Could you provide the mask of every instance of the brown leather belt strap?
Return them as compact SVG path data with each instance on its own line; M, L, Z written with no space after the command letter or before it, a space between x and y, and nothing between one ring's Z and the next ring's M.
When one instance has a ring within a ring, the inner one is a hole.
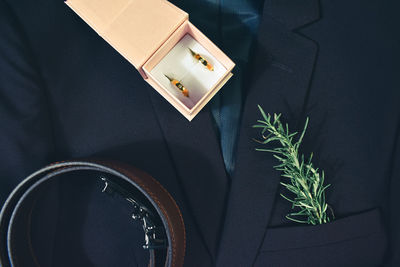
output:
M131 202L139 211L139 216L150 218L154 216L159 225L146 225L144 229L148 237L148 232L157 227L163 227L165 231L166 249L157 250L157 240L146 239L146 245L150 253L149 266L165 266L178 267L183 266L185 251L185 229L183 219L179 209L173 198L159 182L144 172L129 165L114 161L97 160L71 161L57 162L37 171L26 178L15 188L6 201L0 213L0 266L33 266L38 265L34 257L27 247L26 242L21 242L27 233L20 226L28 221L24 220L29 212L29 201L40 186L48 180L56 178L64 173L82 171L95 171L104 175L106 185L104 190L108 190L115 185L123 191L123 198ZM134 197L126 197L132 191L120 184L128 183L135 188L135 195L140 194L140 199L144 200L144 204L136 201ZM159 260L158 254L162 254L166 261L160 262ZM144 223L153 223L150 219L145 221L142 217Z

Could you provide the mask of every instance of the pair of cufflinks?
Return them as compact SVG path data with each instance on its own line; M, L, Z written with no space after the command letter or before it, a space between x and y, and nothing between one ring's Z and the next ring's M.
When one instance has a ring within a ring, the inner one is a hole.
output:
M173 85L182 92L182 93L185 97L189 97L189 93L188 89L179 82L179 81L164 74L166 78L168 78L172 85ZM198 53L194 52L192 49L188 48L193 57L205 66L208 70L213 71L214 71L214 67Z

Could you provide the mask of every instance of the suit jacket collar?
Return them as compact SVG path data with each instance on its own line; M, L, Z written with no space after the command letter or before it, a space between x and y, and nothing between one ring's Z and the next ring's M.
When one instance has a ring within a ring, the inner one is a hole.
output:
M319 19L320 13L319 0L304 0L300 1L290 0L265 0L264 6L263 17L269 16L280 23L290 30L294 30L303 26L314 22Z
M217 266L249 266L253 265L267 228L270 218L279 185L280 173L272 169L277 163L270 154L254 151L258 144L251 139L260 137L260 131L251 127L261 116L257 108L257 104L261 105L267 113L282 113L283 117L293 129L299 123L304 123L304 109L317 53L317 46L315 42L293 32L297 28L310 23L318 18L318 1L307 1L307 6L301 1L266 1L264 6L264 12L259 32L252 69L251 85L247 88L247 98L244 108L236 158L236 165L228 201L226 215L217 262Z
M197 223L196 226L201 234L213 262L217 251L217 245L220 235L225 207L225 201L229 184L219 144L208 105L190 122L185 119L181 114L156 92L153 89L150 96L168 147L171 156L174 162L178 180L182 186L187 205Z

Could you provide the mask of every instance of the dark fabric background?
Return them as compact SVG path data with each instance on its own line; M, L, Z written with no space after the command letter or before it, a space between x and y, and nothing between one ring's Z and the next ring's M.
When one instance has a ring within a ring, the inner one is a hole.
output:
M252 54L236 158L236 170L228 182L208 106L190 123L145 83L135 69L115 51L60 0L14 1L0 0L0 202L4 201L13 188L28 174L50 162L62 159L97 156L121 160L144 170L160 181L174 197L183 213L187 232L186 266L353 266L400 265L398 194L400 175L400 79L399 3L395 1L320 1L308 0L303 2L266 0L259 32ZM143 265L127 232L129 227L124 212L103 199L94 180L82 178L77 188L67 183L57 184L42 205L43 222L59 221L48 229L43 246L37 248L46 266L116 266ZM330 188L327 192L327 200L334 208L337 221L312 229L288 221L284 218L291 206L279 196L279 175L271 167L276 163L269 154L255 153L252 139L260 133L250 127L260 116L256 104L261 104L267 112L281 112L294 131L301 129L306 116L310 117L310 125L301 150L306 153L314 152L315 165L325 170ZM43 229L40 219L32 231L38 235ZM185 9L188 4L181 0L174 3ZM309 240L321 240L317 245Z

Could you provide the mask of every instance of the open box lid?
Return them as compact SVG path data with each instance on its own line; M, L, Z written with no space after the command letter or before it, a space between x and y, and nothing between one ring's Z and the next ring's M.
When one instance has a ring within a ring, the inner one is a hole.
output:
M66 4L70 7L103 38L139 70L150 57L171 35L182 23L188 19L188 14L182 10L165 0L67 0Z

